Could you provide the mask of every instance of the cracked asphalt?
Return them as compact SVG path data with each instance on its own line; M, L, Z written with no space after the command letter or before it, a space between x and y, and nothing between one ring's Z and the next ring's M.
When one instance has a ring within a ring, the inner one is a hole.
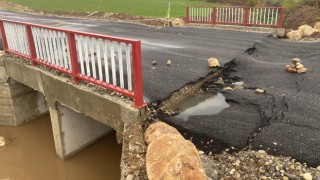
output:
M220 114L205 116L191 116L187 122L173 118L169 118L169 123L178 126L180 130L184 132L187 137L193 137L195 143L205 151L216 151L220 149L233 147L240 150L250 145L255 149L261 149L265 150L269 153L277 155L286 155L312 166L316 166L320 165L320 95L319 91L320 85L320 42L289 42L268 37L260 40L248 53L242 53L236 56L234 63L234 67L229 72L229 78L236 77L240 77L244 84L245 90L241 91L223 91L226 101L230 104L230 108L225 109ZM296 57L300 58L304 66L308 68L307 74L295 74L286 72L285 65L291 63L291 59ZM258 87L266 90L266 94L255 94L254 89ZM218 146L205 143L211 139L215 140Z
M232 146L235 150L244 148L250 145L257 149L263 149L273 154L280 155L289 155L303 162L315 166L320 164L320 122L320 95L319 91L320 81L319 77L320 43L287 42L274 39L267 34L206 29L184 28L156 28L124 23L92 20L76 19L31 15L4 11L0 11L1 18L16 20L81 31L138 39L142 40L143 74L145 96L149 102L165 100L173 92L179 89L188 83L194 82L208 74L212 70L207 67L207 59L211 57L217 57L222 65L234 60L235 65L229 73L229 77L240 77L244 81L245 91L222 91L230 107L215 115L199 116L193 116L187 121L181 121L172 117L165 120L183 132L186 137L192 137L199 148L207 152L216 151ZM293 74L285 72L285 66L293 57L298 57L308 69L307 74ZM268 93L261 95L255 94L252 88L259 87L266 89ZM168 59L172 60L172 66L165 65ZM152 68L152 61L157 61L158 65ZM251 48L250 54L244 52ZM213 143L206 143L213 139Z

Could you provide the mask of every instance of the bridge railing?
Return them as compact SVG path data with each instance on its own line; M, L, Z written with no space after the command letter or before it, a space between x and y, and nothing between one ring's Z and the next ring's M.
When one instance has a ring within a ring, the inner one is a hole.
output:
M258 7L236 6L219 6L217 7L187 7L186 12L186 23L204 23L233 25L252 26L278 27L281 28L283 23L284 13L284 9L281 7Z
M68 30L33 24L0 19L0 28L5 52L12 53L24 58L30 59L33 65L40 64L64 73L70 75L73 83L77 83L82 80L119 93L134 100L133 107L140 108L145 106L143 98L142 73L141 50L141 42L137 40L126 39L110 36Z

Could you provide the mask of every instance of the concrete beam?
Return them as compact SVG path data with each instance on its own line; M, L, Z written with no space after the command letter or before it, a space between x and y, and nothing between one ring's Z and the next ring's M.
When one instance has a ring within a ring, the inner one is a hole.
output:
M105 135L113 131L113 129L80 113L78 113L71 109L58 103L57 103L55 107L50 107L50 115L52 124L53 134L55 145L57 155L62 159L65 159L86 147L100 138Z
M127 102L117 97L111 96L108 94L101 94L92 90L92 88L88 87L83 84L75 85L71 83L69 78L58 76L55 74L50 72L33 66L27 65L15 60L12 57L4 56L0 58L4 59L7 74L12 78L30 87L43 93L50 107L55 107L56 101L78 112L80 112L120 132L123 132L123 124L141 120L145 118L146 110L144 109L139 110L134 108L131 106L132 102Z

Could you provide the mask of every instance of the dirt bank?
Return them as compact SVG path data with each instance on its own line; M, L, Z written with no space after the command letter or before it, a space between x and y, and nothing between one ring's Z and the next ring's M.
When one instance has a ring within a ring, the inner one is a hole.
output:
M311 6L300 6L289 13L285 16L284 21L284 28L289 29L298 29L298 27L302 25L307 24L313 27L316 22L320 21L320 8L316 8Z

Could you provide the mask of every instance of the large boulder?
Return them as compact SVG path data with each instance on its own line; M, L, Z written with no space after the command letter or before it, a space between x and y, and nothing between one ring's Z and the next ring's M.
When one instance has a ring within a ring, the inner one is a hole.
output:
M145 141L149 144L155 140L166 134L171 134L180 135L180 133L174 127L170 126L167 124L163 122L158 122L151 124L147 129L144 135L145 137Z
M317 30L319 33L320 31L320 21L316 23L315 22L314 29Z
M191 142L186 140L178 133L176 129L170 126L163 123L155 123L150 130L148 129L145 134L145 138L147 135L148 137L149 144L146 156L146 166L148 178L151 180L157 180L162 179L167 180L174 180L178 179L183 180L207 180L207 178L202 167L198 151L195 147Z
M289 32L286 34L286 35L288 39L296 41L301 39L302 37L302 32L299 30L294 30Z
M316 30L312 27L308 25L303 25L299 27L298 30L300 30L302 34L302 37L311 37L319 32L316 31L318 30Z

